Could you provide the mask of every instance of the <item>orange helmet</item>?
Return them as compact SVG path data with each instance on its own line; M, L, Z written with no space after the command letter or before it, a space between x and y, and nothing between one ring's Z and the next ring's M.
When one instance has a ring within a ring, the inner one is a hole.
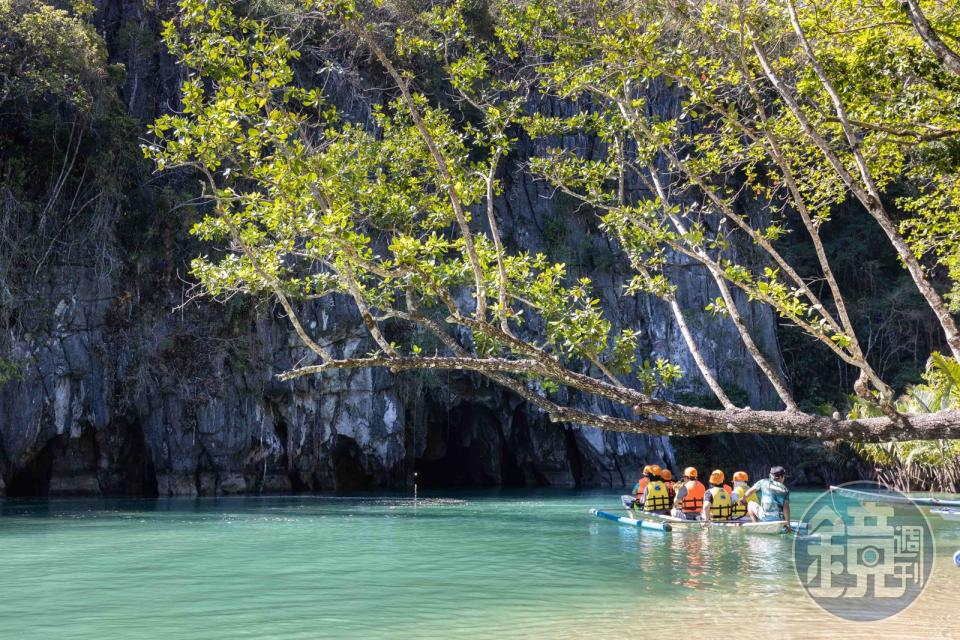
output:
M662 469L660 473L662 480L667 481L671 481L672 479L672 472L668 469Z
M747 472L743 471L738 471L733 474L732 479L734 481L742 481L746 482L750 480L749 479Z
M651 472L652 466L650 465L645 465L642 472L643 474L644 475L645 475Z
M660 476L662 470L661 469L658 465L651 465L650 468L650 473L655 476Z
M697 469L693 467L687 467L682 474L686 477L693 478L697 478L698 474Z
M709 483L714 484L722 484L724 481L725 475L723 471L719 470L714 470L709 477Z

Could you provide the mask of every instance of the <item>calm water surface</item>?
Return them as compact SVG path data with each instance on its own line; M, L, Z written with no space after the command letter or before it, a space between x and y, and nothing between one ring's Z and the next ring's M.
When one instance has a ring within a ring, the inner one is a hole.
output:
M960 546L960 524L933 518L938 559L927 589L911 609L880 623L849 623L831 617L807 599L796 580L788 536L749 536L739 532L643 532L596 519L587 512L590 507L617 510L618 496L605 493L543 492L500 492L452 496L468 501L462 505L414 507L373 498L288 497L142 501L8 501L0 504L0 639L105 639L338 638L602 638L687 637L691 631L704 638L802 637L897 638L960 638L960 572L951 557ZM815 494L795 492L794 509L798 516Z

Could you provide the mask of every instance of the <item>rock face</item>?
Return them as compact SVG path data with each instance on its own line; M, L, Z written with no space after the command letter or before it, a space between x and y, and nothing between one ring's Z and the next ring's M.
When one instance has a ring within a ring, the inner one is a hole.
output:
M454 373L393 375L384 370L340 371L281 384L274 376L306 356L280 310L267 302L198 300L180 307L191 291L184 279L190 256L205 249L185 240L183 213L174 197L165 209L154 211L143 229L130 202L118 201L105 217L79 222L70 245L54 251L42 271L15 264L8 271L18 293L4 303L9 334L0 342L23 367L23 377L0 386L0 490L11 496L59 494L171 495L409 487L417 471L420 486L487 485L632 485L643 463L673 464L673 449L666 438L625 435L547 422L542 414L478 376ZM628 273L616 247L596 231L592 220L556 198L519 168L523 158L537 150L526 145L503 174L506 190L496 208L509 245L544 251L594 279L614 324L642 330L641 358L668 357L687 373L675 393L693 397L707 394L668 308L655 298L621 296ZM159 17L137 2L106 0L97 14L114 60L127 66L122 98L130 113L144 123L176 101L179 73L157 43ZM704 270L679 259L672 268L680 285L681 303L707 357L724 384L741 389L751 407L775 406L774 398L728 321L708 316L701 309L717 295ZM327 300L303 309L303 318L319 340L344 357L372 349L361 323L346 301ZM745 317L754 325L760 346L777 361L776 324L768 310L742 302ZM673 109L675 95L657 95L658 108ZM590 141L571 138L563 143L581 147ZM568 401L580 405L597 401L573 396ZM171 12L171 3L159 2L161 12Z

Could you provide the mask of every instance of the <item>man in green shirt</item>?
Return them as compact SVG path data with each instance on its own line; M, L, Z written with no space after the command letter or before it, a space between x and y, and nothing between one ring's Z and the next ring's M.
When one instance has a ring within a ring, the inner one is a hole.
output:
M751 502L747 503L748 513L752 522L765 521L778 521L785 520L787 524L787 530L790 531L790 515L789 490L784 483L786 474L784 467L780 466L775 466L770 469L769 478L760 480L745 492L743 500L758 492L760 497L759 502Z

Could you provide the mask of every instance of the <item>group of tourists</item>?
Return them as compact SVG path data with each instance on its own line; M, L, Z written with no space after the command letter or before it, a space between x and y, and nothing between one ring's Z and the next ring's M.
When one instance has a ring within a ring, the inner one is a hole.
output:
M736 471L732 476L732 486L725 482L726 476L722 470L716 469L709 475L707 487L698 478L698 470L688 466L679 480L674 481L672 472L657 465L646 465L643 470L643 475L635 486L632 496L624 496L625 505L643 512L690 520L721 521L749 519L753 522L790 520L789 489L785 486L786 470L781 466L772 467L768 478L762 479L750 486L748 474L744 471Z

